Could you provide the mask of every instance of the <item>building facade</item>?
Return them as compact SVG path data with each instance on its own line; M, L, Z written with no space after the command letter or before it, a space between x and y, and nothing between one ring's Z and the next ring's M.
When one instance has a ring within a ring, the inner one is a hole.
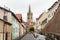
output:
M59 5L59 2L57 0L48 10L47 15L48 13L48 21L51 20L55 13Z
M1 19L0 20L0 40L11 40L11 24L10 23L5 21ZM8 28L9 28L9 29L8 30Z
M44 28L47 23L47 12L43 12L39 17L39 18L36 19L36 29L37 31L41 31L43 28L44 30Z
M39 17L38 19L37 17L36 25L36 29L42 30L43 30L48 22L52 19L55 14L55 13L59 6L59 2L57 0L48 10L47 12L43 12ZM40 28L41 29L39 29L39 28Z
M12 29L12 39L14 39L18 37L19 37L19 29L20 25L18 20L16 19L17 18L12 15L11 17L12 21L11 19Z
M22 14L15 14L18 19L19 19L20 23L20 30L19 28L20 32L20 37L21 37L26 34L26 26L22 18Z
M46 35L51 36L49 37L53 38L57 40L60 40L60 4L59 5L59 6L56 11L55 14L51 20L50 20L42 31L42 33L44 33ZM60 1L58 2L60 3Z
M0 7L0 29L1 27L0 32L0 39L3 40L11 40L11 23L7 21L7 16L8 12L7 14L8 10L4 9L6 8ZM9 28L9 29L8 30L8 28Z
M15 15L13 12L5 8L2 7L0 7L0 19L3 19L4 21L6 21L12 24L11 26L11 31L10 32L11 33L10 36L11 38L10 39L12 40L20 36L20 33L19 32L21 31L19 29L20 29L20 22L18 18ZM8 26L6 29L8 30L5 31L9 32L9 29L8 28L9 28L9 25L6 25L6 26ZM6 33L7 35L10 35ZM9 38L8 36L7 38ZM4 25L5 26L5 25Z

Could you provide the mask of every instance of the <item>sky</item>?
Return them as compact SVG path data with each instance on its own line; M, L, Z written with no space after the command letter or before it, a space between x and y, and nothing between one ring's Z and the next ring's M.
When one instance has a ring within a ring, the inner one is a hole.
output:
M36 18L38 18L43 11L45 11L52 6L55 1L58 1L56 0L0 0L0 6L4 7L4 4L6 8L7 7L16 14L18 13L23 15L22 16L22 17L24 21L27 21L27 14L29 9L29 5L30 3L32 14L33 12L33 19L35 22Z

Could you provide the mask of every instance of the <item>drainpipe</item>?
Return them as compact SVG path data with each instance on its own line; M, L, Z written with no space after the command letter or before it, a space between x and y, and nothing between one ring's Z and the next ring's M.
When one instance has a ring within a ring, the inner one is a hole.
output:
M20 22L19 24L19 39L20 37Z
M3 28L3 40L4 40L4 33L5 27L5 23L4 21ZM5 20L5 17L4 19L5 15L5 10L4 13L3 20Z
M3 28L3 40L4 40L4 33L5 23L4 21Z

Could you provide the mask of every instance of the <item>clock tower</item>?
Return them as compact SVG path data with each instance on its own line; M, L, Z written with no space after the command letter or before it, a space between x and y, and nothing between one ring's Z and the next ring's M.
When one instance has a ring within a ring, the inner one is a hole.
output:
M27 22L30 24L32 24L33 20L33 14L32 14L30 5L29 4L29 9L27 15Z

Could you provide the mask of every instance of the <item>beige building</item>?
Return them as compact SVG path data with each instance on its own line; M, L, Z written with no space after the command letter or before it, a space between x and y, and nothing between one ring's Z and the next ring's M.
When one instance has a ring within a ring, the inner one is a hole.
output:
M45 26L47 22L47 12L43 12L39 17L39 18L36 19L36 30L41 31Z
M11 40L11 24L10 23L5 21L2 19L0 19L0 40Z
M50 20L42 31L42 33L47 35L51 37L56 39L56 40L60 40L60 3L59 5L59 6L55 13L55 14L51 20ZM60 0L58 1L60 2ZM53 37L53 36L54 36L55 37Z
M51 20L54 15L54 14L56 11L59 5L59 2L57 0L48 10L47 15L48 13L48 21Z
M46 24L53 18L54 14L59 6L59 2L57 0L48 10L47 12L43 12L39 17L38 19L37 17L36 24L36 29L38 29L38 31L43 30L44 29Z
M2 7L0 7L0 38L1 40L11 40L11 24L8 19L10 18L8 14L10 12L4 8ZM8 19L6 18L9 17ZM7 16L8 15L8 16Z

